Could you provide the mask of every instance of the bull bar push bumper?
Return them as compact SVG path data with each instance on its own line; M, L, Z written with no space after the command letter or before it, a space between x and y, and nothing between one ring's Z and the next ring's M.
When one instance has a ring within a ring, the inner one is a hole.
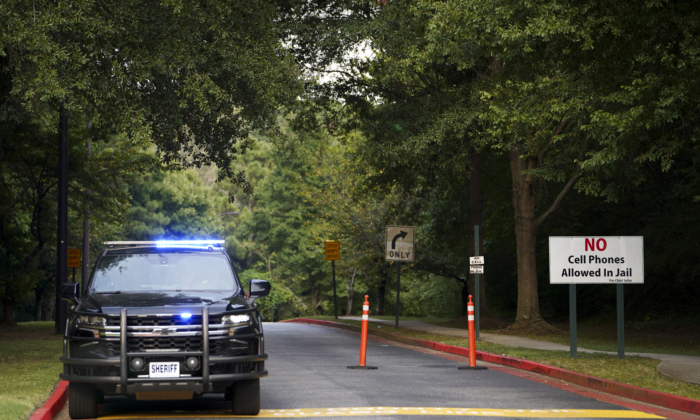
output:
M176 352L177 357L200 356L202 361L202 372L201 376L170 378L129 378L127 369L129 357L144 357L143 353L133 352L128 354L127 349L128 330L127 325L127 308L122 308L120 312L120 338L100 337L79 337L66 335L63 345L63 355L60 359L64 366L64 371L59 375L60 379L73 382L83 382L97 384L116 384L116 394L130 394L138 392L161 391L191 391L201 393L214 392L214 383L231 383L237 381L264 377L268 375L268 371L216 374L210 374L210 364L228 364L258 362L262 362L268 359L268 354L241 355L237 356L209 356L209 308L205 307L202 311L202 351ZM75 341L120 341L120 356L101 359L81 358L71 358L68 354L68 343ZM107 367L119 367L119 376L103 376L81 375L72 374L71 365ZM217 315L233 315L254 312L256 308L243 308L224 312ZM175 356L173 352L161 351L163 352L148 352L149 357L166 356ZM262 337L262 332L252 334L236 335L236 339ZM95 316L94 312L84 312L71 310L72 314L79 315Z

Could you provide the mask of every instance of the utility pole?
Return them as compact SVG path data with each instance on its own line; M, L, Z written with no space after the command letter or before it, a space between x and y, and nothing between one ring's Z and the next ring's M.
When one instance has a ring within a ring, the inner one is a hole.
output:
M84 295L87 291L87 284L89 276L90 254L90 190L86 190L85 195L85 199L83 231L82 271L81 280L82 292ZM88 137L86 144L86 151L88 159L87 165L89 165L89 159L91 155L91 141ZM92 123L88 121L87 128L89 129Z
M56 267L56 277L55 281L56 291L56 301L55 308L56 312L55 321L55 329L56 333L63 333L67 316L67 304L59 298L58 293L61 285L66 283L68 274L67 259L68 246L67 242L68 216L68 205L67 201L68 185L68 116L66 111L61 104L59 119L59 157L58 180L57 243L56 256L57 256Z

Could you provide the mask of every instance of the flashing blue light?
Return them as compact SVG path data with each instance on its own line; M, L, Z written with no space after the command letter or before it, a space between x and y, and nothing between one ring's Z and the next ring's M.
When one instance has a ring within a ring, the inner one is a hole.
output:
M190 319L192 316L192 314L190 313L183 313L180 315L182 319Z
M156 245L159 246L197 245L217 245L219 246L226 242L225 240L221 239L198 239L194 240L183 240L179 241L175 240L166 240L156 241Z
M195 239L173 240L167 240L162 240L154 242L157 247L162 248L194 248L207 249L211 247L221 247L226 241L222 239Z

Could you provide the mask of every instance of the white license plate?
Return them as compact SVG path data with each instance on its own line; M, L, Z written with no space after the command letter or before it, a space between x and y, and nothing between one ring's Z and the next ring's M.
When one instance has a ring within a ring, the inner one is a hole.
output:
M154 378L159 378L180 377L180 362L150 362L149 365L149 377Z

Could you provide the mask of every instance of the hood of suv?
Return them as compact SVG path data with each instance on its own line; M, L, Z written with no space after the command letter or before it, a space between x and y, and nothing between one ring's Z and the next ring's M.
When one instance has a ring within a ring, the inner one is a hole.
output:
M161 313L166 313L180 310L184 307L194 309L209 306L210 310L223 311L236 307L246 306L246 299L239 294L232 296L228 293L222 292L151 292L147 293L126 293L104 294L92 293L84 299L81 305L81 310L94 311L115 315L119 314L121 308L139 308L138 312L149 311L149 309Z

